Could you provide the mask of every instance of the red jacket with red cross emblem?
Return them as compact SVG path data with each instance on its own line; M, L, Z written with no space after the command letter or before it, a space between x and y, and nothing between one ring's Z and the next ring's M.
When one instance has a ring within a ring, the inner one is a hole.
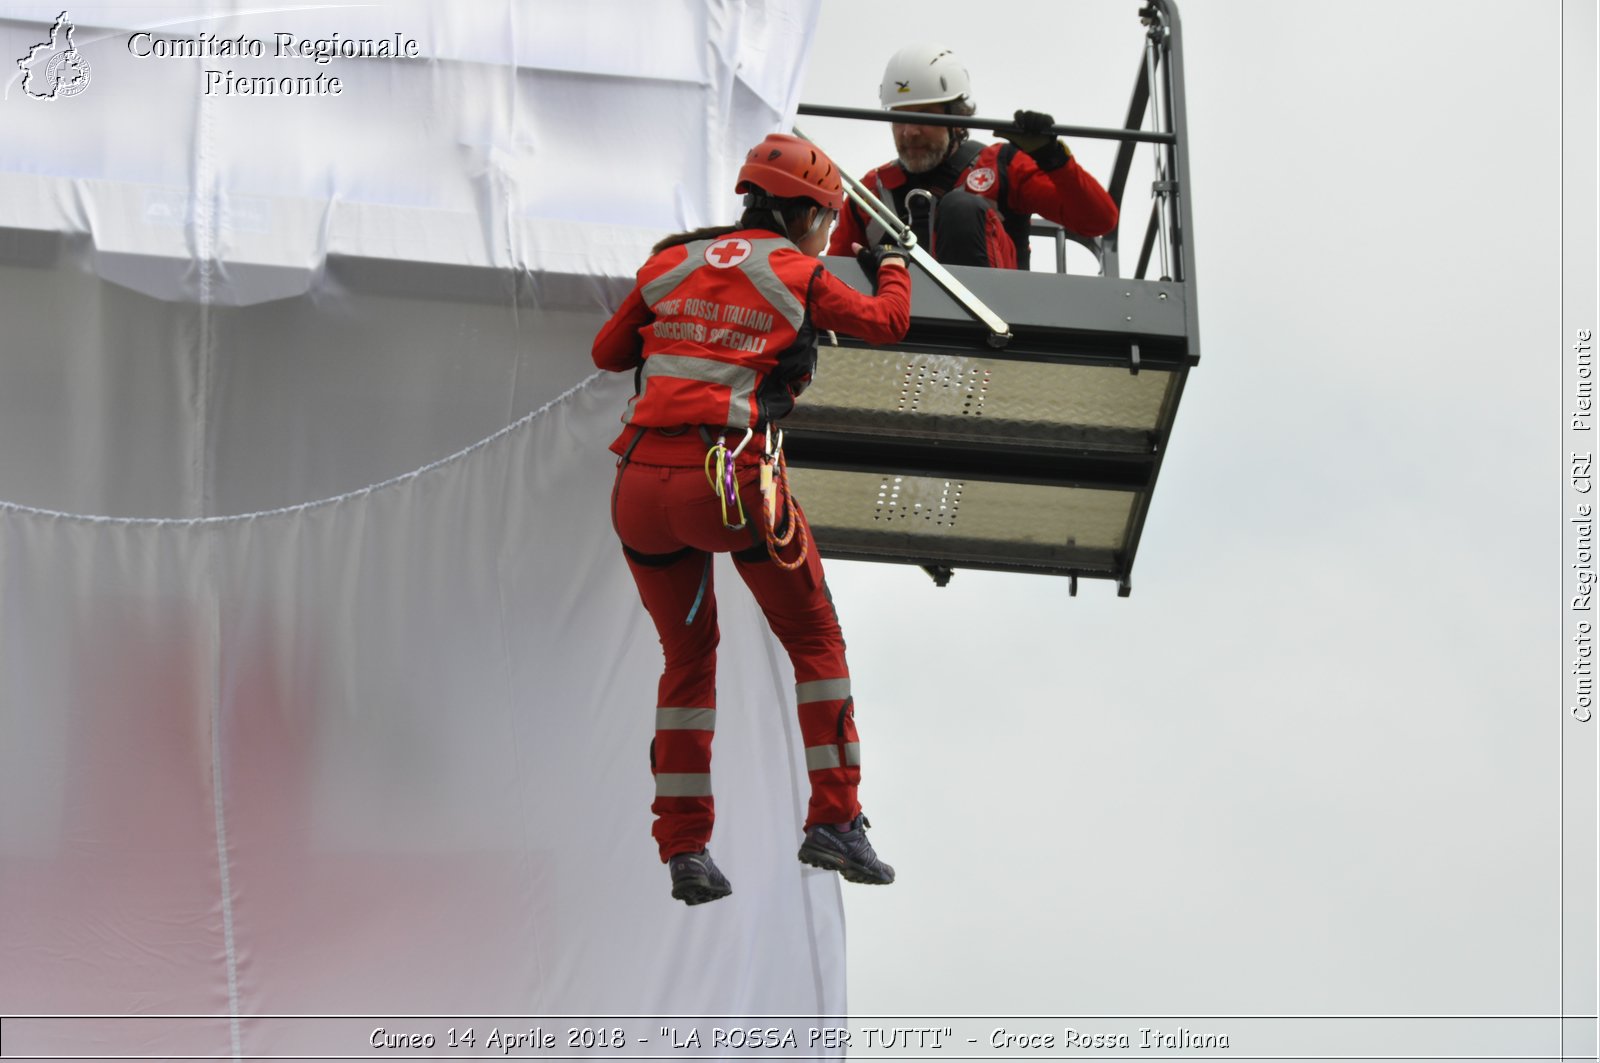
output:
M879 272L877 295L864 295L829 273L816 258L803 253L790 241L767 230L749 229L669 247L652 256L639 271L634 288L596 337L591 354L597 367L612 371L639 370L638 389L622 418L628 427L611 447L618 453L643 429L700 426L760 429L788 413L816 367L815 329L833 329L871 343L891 343L903 338L909 325L910 279L905 269L890 259ZM633 454L634 460L662 464L700 464L706 447L696 432L686 432L677 446L653 433Z
M861 183L891 206L902 219L907 219L906 192L923 187L938 197L956 187L992 200L999 209L1007 234L1015 245L1017 265L1026 269L1029 259L1026 228L1034 213L1088 238L1111 232L1118 222L1118 207L1097 180L1079 165L1059 139L1031 155L1008 143L982 146L967 140L942 164L923 174L910 174L896 159L868 173ZM853 244L870 245L882 239L855 204L847 202L830 240L828 255L849 255ZM926 247L926 218L914 218L913 228Z

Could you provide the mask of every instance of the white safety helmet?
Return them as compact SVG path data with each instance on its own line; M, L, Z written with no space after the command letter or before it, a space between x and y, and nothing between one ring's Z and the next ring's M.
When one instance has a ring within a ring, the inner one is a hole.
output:
M892 56L887 65L880 88L880 98L883 108L890 109L903 106L966 100L970 94L970 79L966 70L950 49L936 45L919 44L903 48Z

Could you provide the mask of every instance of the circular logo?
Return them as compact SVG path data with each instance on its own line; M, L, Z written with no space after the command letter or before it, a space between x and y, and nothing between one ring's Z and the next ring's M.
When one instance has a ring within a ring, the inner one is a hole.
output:
M88 87L91 71L88 63L77 49L55 53L46 64L45 81L51 97L70 97L80 94Z
M753 250L753 245L746 239L733 237L720 240L710 245L704 253L705 262L716 268L723 269L737 266L749 257Z
M996 175L994 170L988 167L981 167L970 172L965 182L968 188L974 192L983 193L993 186L996 181Z

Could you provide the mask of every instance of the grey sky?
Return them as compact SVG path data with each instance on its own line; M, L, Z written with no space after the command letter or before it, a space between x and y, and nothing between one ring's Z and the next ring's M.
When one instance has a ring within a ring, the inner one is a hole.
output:
M1548 1013L1557 1007L1557 543L1560 7L1548 4L1427 4L1183 3L1202 361L1190 379L1126 601L1099 582L1069 600L1065 581L963 571L942 591L916 569L837 564L831 574L858 682L866 771L863 795L879 849L902 870L892 891L847 890L852 1008L858 1013ZM1072 124L1118 125L1140 54L1136 3L1010 4L985 17L960 4L825 5L803 99L871 107L886 56L913 39L948 43L969 66L980 115L1034 107ZM893 156L888 129L812 118L807 131L856 173ZM1102 181L1109 177L1109 145L1071 145ZM1128 195L1141 219L1143 164Z

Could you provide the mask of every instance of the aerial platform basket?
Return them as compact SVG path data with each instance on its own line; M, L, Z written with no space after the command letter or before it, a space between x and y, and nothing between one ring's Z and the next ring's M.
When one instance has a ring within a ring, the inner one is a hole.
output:
M922 565L942 584L956 568L973 568L1063 575L1114 580L1121 596L1129 594L1134 561L1188 372L1199 359L1178 20L1171 0L1158 0L1141 8L1146 47L1123 129L1056 128L1063 134L1118 139L1121 144L1108 189L1128 220L1123 194L1136 145L1150 143L1155 160L1151 207L1133 276L1119 277L1118 232L1091 241L1044 224L1034 230L1056 237L1058 269L1065 271L1064 241L1071 238L1095 252L1099 276L928 265L942 280L915 266L912 324L905 341L890 348L873 347L840 334L837 346L821 345L815 381L784 426L791 477L821 551L828 557ZM887 121L887 112L802 106L799 113ZM829 258L828 268L864 291L869 285L854 260ZM1007 122L919 114L919 122L1003 129ZM1149 109L1154 130L1140 130ZM1160 273L1147 278L1154 256Z

